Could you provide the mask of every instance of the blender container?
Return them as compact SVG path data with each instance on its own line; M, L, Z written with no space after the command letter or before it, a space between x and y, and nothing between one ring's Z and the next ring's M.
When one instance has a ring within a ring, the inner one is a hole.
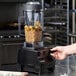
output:
M42 14L43 12L40 2L34 1L36 2L27 2L25 5L25 7L23 11L24 25L24 34L25 38L24 47L32 48L36 48L43 47L43 15ZM19 22L20 22L20 21L19 20ZM20 29L20 28L19 27L19 29Z

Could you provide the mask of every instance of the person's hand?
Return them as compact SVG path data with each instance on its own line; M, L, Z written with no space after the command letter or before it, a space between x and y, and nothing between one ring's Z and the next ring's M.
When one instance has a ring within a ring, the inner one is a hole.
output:
M61 60L65 59L68 55L75 54L76 54L76 43L73 44L65 46L58 46L51 49L49 50L54 51L56 52L50 54L52 55L52 56L59 60Z
M50 54L52 55L52 56L59 60L62 60L66 58L67 56L66 50L68 50L64 47L66 46L59 46L55 47L49 50L54 51L56 52Z

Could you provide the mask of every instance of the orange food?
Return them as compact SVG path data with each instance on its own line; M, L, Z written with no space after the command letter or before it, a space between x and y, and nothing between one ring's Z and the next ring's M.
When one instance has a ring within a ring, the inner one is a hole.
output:
M33 25L27 26L27 24L24 28L25 32L25 38L26 42L30 42L29 43L33 42L37 42L41 41L42 37L42 29L40 25L38 26L39 25L35 26L31 26Z

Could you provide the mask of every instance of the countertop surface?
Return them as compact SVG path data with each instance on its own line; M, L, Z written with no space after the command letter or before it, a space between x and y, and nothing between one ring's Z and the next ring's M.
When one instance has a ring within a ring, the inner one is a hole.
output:
M76 55L74 56L70 56L68 60L68 58L62 61L57 61L56 63L54 72L45 74L37 74L29 73L29 76L76 76ZM1 66L2 69L0 70L11 71L19 71L20 73L21 70L20 65L16 63L12 64L2 64L2 68ZM68 61L69 61L69 62L68 63Z

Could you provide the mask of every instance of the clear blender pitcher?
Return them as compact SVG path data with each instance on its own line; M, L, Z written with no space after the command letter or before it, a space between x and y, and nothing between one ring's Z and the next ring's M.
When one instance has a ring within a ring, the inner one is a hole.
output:
M25 6L25 8L23 12L23 17L22 15L24 26L24 32L25 40L24 44L25 42L24 47L33 48L43 47L43 38L42 40L43 36L43 16L42 15L43 11L41 9L41 4L38 2L27 2ZM20 23L21 23L21 19L19 19L19 26L20 24L19 29L20 30L21 30L21 24ZM21 33L21 31L20 31L20 35Z

